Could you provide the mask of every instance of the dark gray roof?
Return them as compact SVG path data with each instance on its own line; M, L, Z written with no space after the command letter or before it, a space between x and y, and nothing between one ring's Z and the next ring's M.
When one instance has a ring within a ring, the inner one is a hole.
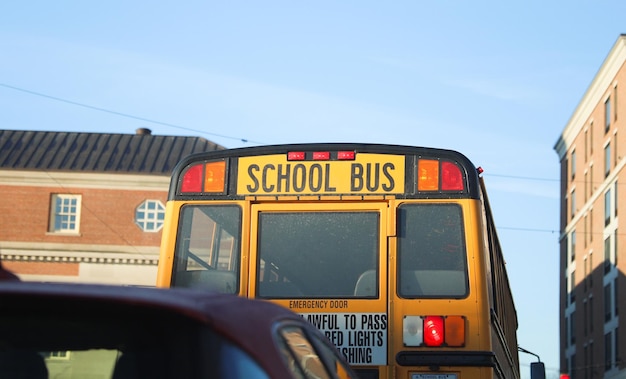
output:
M122 134L5 130L0 130L0 169L82 172L128 173L161 175L170 175L175 165L184 157L193 153L225 149L223 147L200 137L168 136L152 135L148 129L138 129L136 134Z

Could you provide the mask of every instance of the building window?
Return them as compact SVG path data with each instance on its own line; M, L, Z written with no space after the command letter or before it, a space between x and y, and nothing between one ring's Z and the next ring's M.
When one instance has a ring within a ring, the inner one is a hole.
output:
M583 300L583 334L586 338L587 336L587 326L589 322L589 308L587 305L587 300Z
M614 186L614 214L616 218L618 214L618 183L616 182Z
M593 165L590 165L589 170L589 196L591 196L592 195L594 190L593 183Z
M584 246L586 249L587 245L587 239L589 232L589 224L588 226L589 219L588 221L589 216L587 215L586 214L583 222L585 226L585 230L583 234L583 242L585 246ZM588 258L585 258L585 262L586 260Z
M605 133L609 131L611 124L611 106L610 97L605 101L604 105L605 109Z
M593 209L590 209L589 216L589 223L590 227L589 240L591 243L593 240L593 235L594 231L593 224Z
M617 85L615 85L614 88L614 95L613 99L614 107L613 114L614 112L614 120L617 120L618 116L618 110L617 106L618 106L617 96L618 92L617 89Z
M617 228L614 232L614 240L613 244L614 244L613 252L614 252L613 256L614 260L613 263L615 267L617 267L618 261L618 251L619 253L618 246L618 230Z
M611 167L611 147L610 142L606 145L605 150L605 157L604 161L605 165L605 177L608 177Z
M588 136L589 132L590 131L586 130L584 132L584 139L585 143L584 148L584 162L586 163L588 159L589 140Z
M589 142L590 140L589 146L590 156L593 155L593 129L594 125L592 121L590 124L589 131Z
M587 276L588 280L588 285L589 289L591 289L593 284L593 252L590 252L589 255L589 275Z
M594 299L595 298L591 297L589 299L589 332L592 333L593 333L594 327L594 311L595 313L594 304Z
M145 232L158 232L163 226L165 215L165 206L158 200L145 200L136 208L135 217L135 223Z
M574 149L571 154L571 178L574 179L576 174L576 152Z
M574 304L576 299L575 282L575 271L572 271L570 275L570 304Z
M604 286L604 318L605 322L606 322L610 321L612 314L612 304L611 287L611 283L608 283L608 284Z
M615 315L616 317L619 313L618 305L619 301L618 292L618 288L617 277L614 282L613 288L614 310Z
M81 195L71 194L53 194L51 198L50 227L49 231L55 233L79 233L80 214Z
M571 208L571 218L574 218L576 211L576 194L575 190L572 190L570 198L571 204L570 203Z
M614 164L617 166L619 160L618 151L618 144L617 131L614 135L613 142L614 160Z
M612 367L612 333L610 332L605 335L605 371L609 371Z
M575 230L570 233L570 261L573 262L575 261L576 245L576 232Z
M611 243L611 238L610 236L605 239L604 244L604 274L605 274L609 273L611 266L611 260L610 262L611 256L611 251L610 247Z
M48 352L44 352L40 354L42 354L44 358L51 360L69 360L71 352L69 351L50 351Z
M569 320L570 322L570 344L573 345L576 343L576 335L575 331L576 331L574 314L573 312L570 316Z
M609 225L609 224L611 220L611 191L609 188L605 194L604 198L604 202L605 222L605 226Z

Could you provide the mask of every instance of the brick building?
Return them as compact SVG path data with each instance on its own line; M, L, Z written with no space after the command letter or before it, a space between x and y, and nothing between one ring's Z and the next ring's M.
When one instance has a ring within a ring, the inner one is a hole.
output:
M623 276L626 269L626 228L619 223L619 216L624 217L626 201L620 198L626 193L626 102L626 35L621 35L615 43L565 127L554 148L561 162L560 252L560 344L561 372L568 372L572 378L626 378L626 328L621 326L620 313L626 311L626 281Z
M18 275L22 280L141 285L154 286L164 212L171 171L180 159L188 154L224 148L203 138L153 135L148 129L138 129L136 134L81 133L0 130L0 255L3 266Z

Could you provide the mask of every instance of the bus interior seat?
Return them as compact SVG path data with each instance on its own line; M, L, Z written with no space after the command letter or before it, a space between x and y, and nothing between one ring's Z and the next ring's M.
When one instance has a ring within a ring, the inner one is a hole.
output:
M278 282L269 282L263 281L258 283L258 294L260 297L275 298L280 298L299 297L303 295L303 294L300 290L294 283L282 281Z
M176 275L178 275L177 279L180 286L194 288L210 289L218 292L231 294L236 292L237 286L237 280L234 272L222 270L193 270L191 271L181 272Z
M466 294L466 281L464 272L453 270L402 270L401 275L401 285L400 294L407 296L461 296Z
M368 270L361 274L356 283L354 295L358 297L373 297L377 296L377 280L376 270Z

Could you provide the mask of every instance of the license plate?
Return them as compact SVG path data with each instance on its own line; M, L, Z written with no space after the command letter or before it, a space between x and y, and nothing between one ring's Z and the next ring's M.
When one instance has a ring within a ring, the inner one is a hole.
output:
M457 374L412 374L411 379L457 379Z

